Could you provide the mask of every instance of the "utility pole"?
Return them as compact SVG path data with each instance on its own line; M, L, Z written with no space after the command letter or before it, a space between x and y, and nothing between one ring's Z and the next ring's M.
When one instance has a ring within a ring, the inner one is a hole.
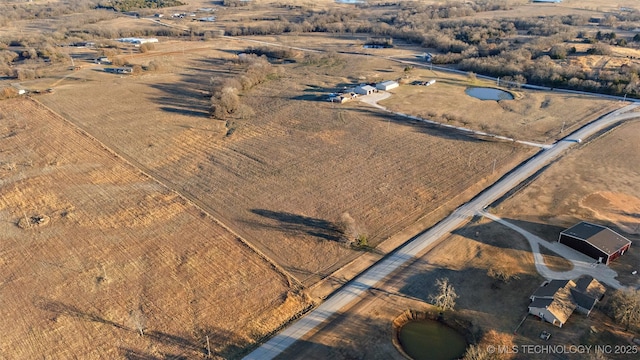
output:
M206 335L207 349L207 357L210 358L211 356L210 344L209 337L210 336Z
M493 163L492 174L495 172L496 164L497 159L494 159Z
M567 122L563 121L562 127L560 133L562 134L564 132L565 124Z

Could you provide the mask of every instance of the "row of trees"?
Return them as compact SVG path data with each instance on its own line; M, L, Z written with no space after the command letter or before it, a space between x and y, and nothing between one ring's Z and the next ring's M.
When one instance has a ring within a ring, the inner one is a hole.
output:
M210 82L212 95L210 113L214 117L220 119L225 119L230 116L237 114L241 107L240 96L241 92L249 90L255 86L278 74L278 68L272 66L264 56L258 56L254 54L245 54L239 57L235 64L242 68L235 76L224 79L212 78Z
M572 42L579 36L591 45L586 54L607 55L612 52L611 46L635 46L635 39L620 38L613 30L590 34L583 32L579 35L574 26L583 26L591 20L583 15L551 16L543 18L468 19L451 17L445 20L433 21L432 14L440 8L415 2L403 2L396 4L385 4L389 11L382 15L377 15L376 21L369 19L367 9L372 7L378 9L386 7L373 5L359 6L356 10L336 9L328 11L316 11L302 10L289 18L253 26L242 25L226 28L227 35L261 35L297 32L364 33L377 36L405 40L440 52L433 59L434 63L456 65L459 69L494 76L521 77L525 82L552 87L565 87L580 90L595 91L619 95L640 96L636 69L584 70L567 62L557 62L572 56L580 56ZM442 5L452 12L454 8L467 9L463 11L486 11L505 8L508 4L498 1L479 2L483 8L475 9L471 4L463 5L452 2Z
M130 11L140 9L148 8L152 9L184 5L184 3L178 0L107 0L101 1L96 6L100 8L112 9L116 11Z

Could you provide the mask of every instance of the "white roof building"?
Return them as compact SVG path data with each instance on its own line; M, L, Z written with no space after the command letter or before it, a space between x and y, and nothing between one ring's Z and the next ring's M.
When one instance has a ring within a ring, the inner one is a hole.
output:
M355 93L363 95L368 95L377 91L376 88L373 87L369 85L362 85L355 88Z
M378 90L382 90L385 91L393 89L399 87L399 83L398 82L389 80L390 81L385 81L377 84L376 87Z

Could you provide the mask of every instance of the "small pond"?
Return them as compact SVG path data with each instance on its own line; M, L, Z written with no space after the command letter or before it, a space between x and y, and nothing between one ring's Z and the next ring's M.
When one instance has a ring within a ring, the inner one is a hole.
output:
M473 87L465 89L465 93L470 96L477 98L481 100L496 100L494 101L503 100L513 100L514 96L510 93L499 89L483 87Z
M402 326L398 335L401 346L404 352L416 360L449 360L461 358L466 350L467 344L462 334L448 326L433 320L422 320L418 321L411 321Z

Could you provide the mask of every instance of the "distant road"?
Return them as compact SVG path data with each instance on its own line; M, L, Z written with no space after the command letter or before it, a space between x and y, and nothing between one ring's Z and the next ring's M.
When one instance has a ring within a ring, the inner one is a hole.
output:
M275 336L248 355L243 359L250 360L261 360L272 359L278 355L307 333L326 321L333 315L360 297L362 293L372 287L415 256L438 240L447 235L502 196L517 185L551 162L572 146L604 129L626 120L640 117L640 113L626 113L639 105L632 104L611 113L586 125L524 162L473 199L458 208L450 215L428 230L404 245L369 268L333 294L327 300L314 310Z

